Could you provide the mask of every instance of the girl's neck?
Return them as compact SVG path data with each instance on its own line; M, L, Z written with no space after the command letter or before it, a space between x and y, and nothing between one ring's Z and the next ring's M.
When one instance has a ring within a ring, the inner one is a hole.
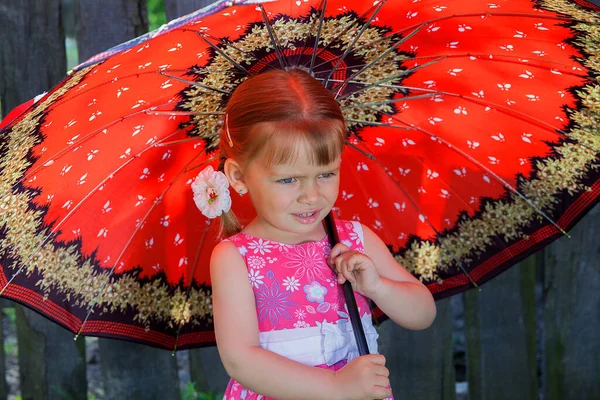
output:
M326 232L322 224L318 224L312 232L302 233L297 233L285 231L277 228L258 217L257 217L246 226L242 231L242 233L265 240L292 245L321 241L326 236Z

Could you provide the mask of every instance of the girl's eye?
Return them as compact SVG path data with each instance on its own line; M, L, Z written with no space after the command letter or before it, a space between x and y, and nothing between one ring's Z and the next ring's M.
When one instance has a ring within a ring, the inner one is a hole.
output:
M335 173L324 173L326 174L322 174L321 177L322 178L329 178L335 175Z
M295 180L295 178L285 178L277 181L278 183L285 184L290 184L294 182Z

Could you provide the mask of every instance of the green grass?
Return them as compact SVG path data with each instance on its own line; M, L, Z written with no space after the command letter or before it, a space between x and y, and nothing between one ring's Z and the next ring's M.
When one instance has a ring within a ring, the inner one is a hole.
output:
M196 390L194 382L188 382L186 388L182 393L182 400L219 400L223 398L223 394L218 395L213 393L200 392Z

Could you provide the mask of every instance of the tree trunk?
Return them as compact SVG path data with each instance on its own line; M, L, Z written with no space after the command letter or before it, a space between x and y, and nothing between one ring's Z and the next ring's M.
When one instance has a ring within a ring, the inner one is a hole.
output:
M0 51L0 87L2 102L2 114L6 115L11 109L41 93L50 89L66 75L65 37L61 21L60 2L50 2L10 0L3 0L0 9L1 42ZM83 340L73 343L73 334L29 310L17 305L17 318L22 399L86 399L87 393Z
M465 294L465 313L469 394L471 399L486 400L524 399L531 400L538 398L537 380L535 314L535 272L536 255L533 255L482 286L481 291L471 290Z
M76 27L79 59L80 63L85 61L95 54L102 52L116 45L141 35L148 31L147 1L143 0L113 0L109 2L93 0L75 0Z
M387 359L386 365L390 371L390 380L395 399L442 400L455 400L455 378L452 358L453 354L451 339L451 314L449 298L437 302L437 316L432 326L424 331L410 331L402 328L390 321L382 323L380 329L379 350Z
M19 345L19 359L22 400L48 400L53 399L76 400L87 400L87 390L85 360L85 341L81 337L77 342L73 341L73 334L56 324L52 323L32 310L16 304L17 326L17 333Z
M100 364L104 383L105 395L107 399L150 400L180 400L179 382L176 358L168 351L147 346L113 339L99 339Z
M177 0L164 0L166 16L167 21L170 21L181 16L191 13L197 10L205 7L215 2L210 0L188 0L184 2Z
M2 101L2 115L7 115L10 110L18 105L51 88L65 76L66 70L65 36L62 28L60 10L60 2L55 1L15 0L2 0L0 7L0 44L0 97Z
M545 250L545 299L544 322L545 331L544 400L600 399L600 315L600 223L600 205L598 205L570 232L571 238L564 237L555 242Z

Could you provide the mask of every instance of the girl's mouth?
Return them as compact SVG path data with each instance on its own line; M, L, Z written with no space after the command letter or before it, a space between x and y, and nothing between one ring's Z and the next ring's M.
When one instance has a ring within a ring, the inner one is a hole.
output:
M306 224L310 224L315 222L318 218L320 214L320 210L314 210L316 211L308 212L304 213L292 214L296 219L302 223Z

